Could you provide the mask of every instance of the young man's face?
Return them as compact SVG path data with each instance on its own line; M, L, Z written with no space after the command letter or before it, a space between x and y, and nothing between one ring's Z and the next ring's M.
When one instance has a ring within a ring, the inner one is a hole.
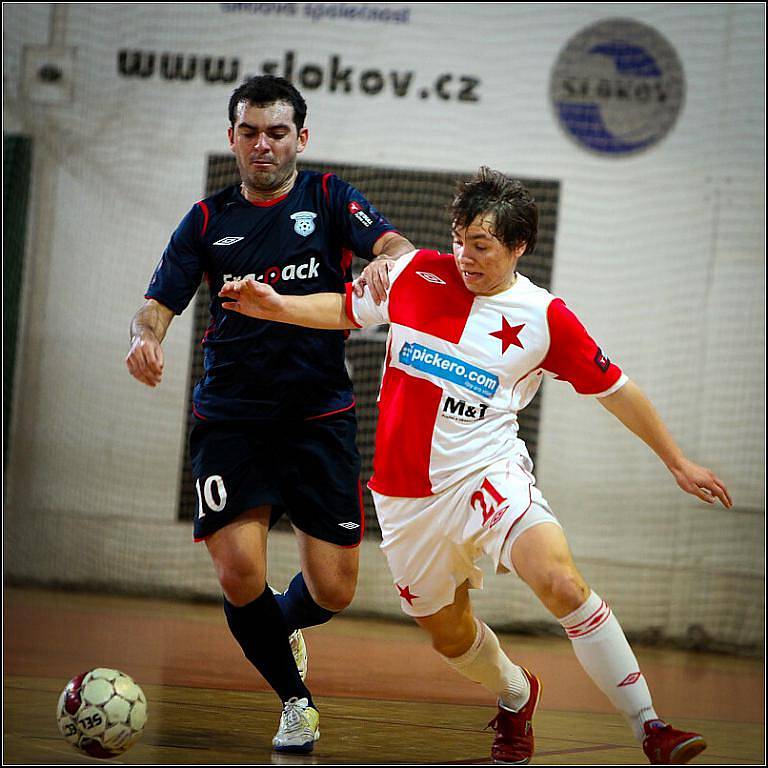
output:
M309 132L305 127L298 131L293 119L293 105L281 100L265 106L254 106L243 100L237 106L235 124L228 129L230 148L235 156L242 181L251 191L264 193L278 190L295 172L297 155L305 149Z
M467 228L453 227L453 251L457 267L465 285L469 290L478 295L494 295L510 287L514 282L517 263L526 247L525 243L512 248L506 247L493 233L494 218L490 215L479 215Z

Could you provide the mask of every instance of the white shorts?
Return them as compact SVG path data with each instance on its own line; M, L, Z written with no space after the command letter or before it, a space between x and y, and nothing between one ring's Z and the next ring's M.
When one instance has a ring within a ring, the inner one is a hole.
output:
M530 459L527 455L516 455L475 473L463 481L436 495L422 498L389 497L372 491L383 540L381 547L387 558L395 586L400 594L402 611L413 617L430 616L453 602L456 589L466 580L472 588L482 588L483 572L475 563L484 553L491 557L497 572L514 571L510 556L512 543L526 530L541 523L560 524L536 486Z

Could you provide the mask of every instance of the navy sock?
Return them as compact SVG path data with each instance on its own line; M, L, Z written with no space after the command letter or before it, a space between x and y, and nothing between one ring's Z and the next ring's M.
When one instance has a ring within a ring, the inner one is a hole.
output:
M307 587L301 571L293 579L285 593L275 595L289 632L302 628L322 624L330 620L337 613L326 609L317 604L312 597Z
M242 648L245 656L256 668L284 702L292 697L307 698L311 706L313 706L310 692L301 680L288 640L288 632L281 611L268 585L260 597L241 607L235 607L224 598L224 610L230 630Z

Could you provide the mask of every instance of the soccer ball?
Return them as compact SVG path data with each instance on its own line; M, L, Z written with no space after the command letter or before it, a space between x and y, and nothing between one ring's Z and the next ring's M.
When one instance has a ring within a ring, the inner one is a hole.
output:
M117 670L105 668L97 668L76 676L66 685L58 701L57 716L59 730L69 744L81 753L98 758L112 758L124 752L141 737L147 718L147 701L142 689L127 675Z

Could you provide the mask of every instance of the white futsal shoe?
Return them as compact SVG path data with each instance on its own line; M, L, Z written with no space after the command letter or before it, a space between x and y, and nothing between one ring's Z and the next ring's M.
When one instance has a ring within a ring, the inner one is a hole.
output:
M294 659L302 681L304 681L306 677L308 669L308 654L306 644L301 631L298 629L289 634L289 640ZM283 593L270 586L272 593L276 595Z
M320 735L319 726L319 714L317 710L309 705L307 698L301 698L291 697L284 705L278 730L272 741L274 750L278 752L296 753L305 754L311 752Z

